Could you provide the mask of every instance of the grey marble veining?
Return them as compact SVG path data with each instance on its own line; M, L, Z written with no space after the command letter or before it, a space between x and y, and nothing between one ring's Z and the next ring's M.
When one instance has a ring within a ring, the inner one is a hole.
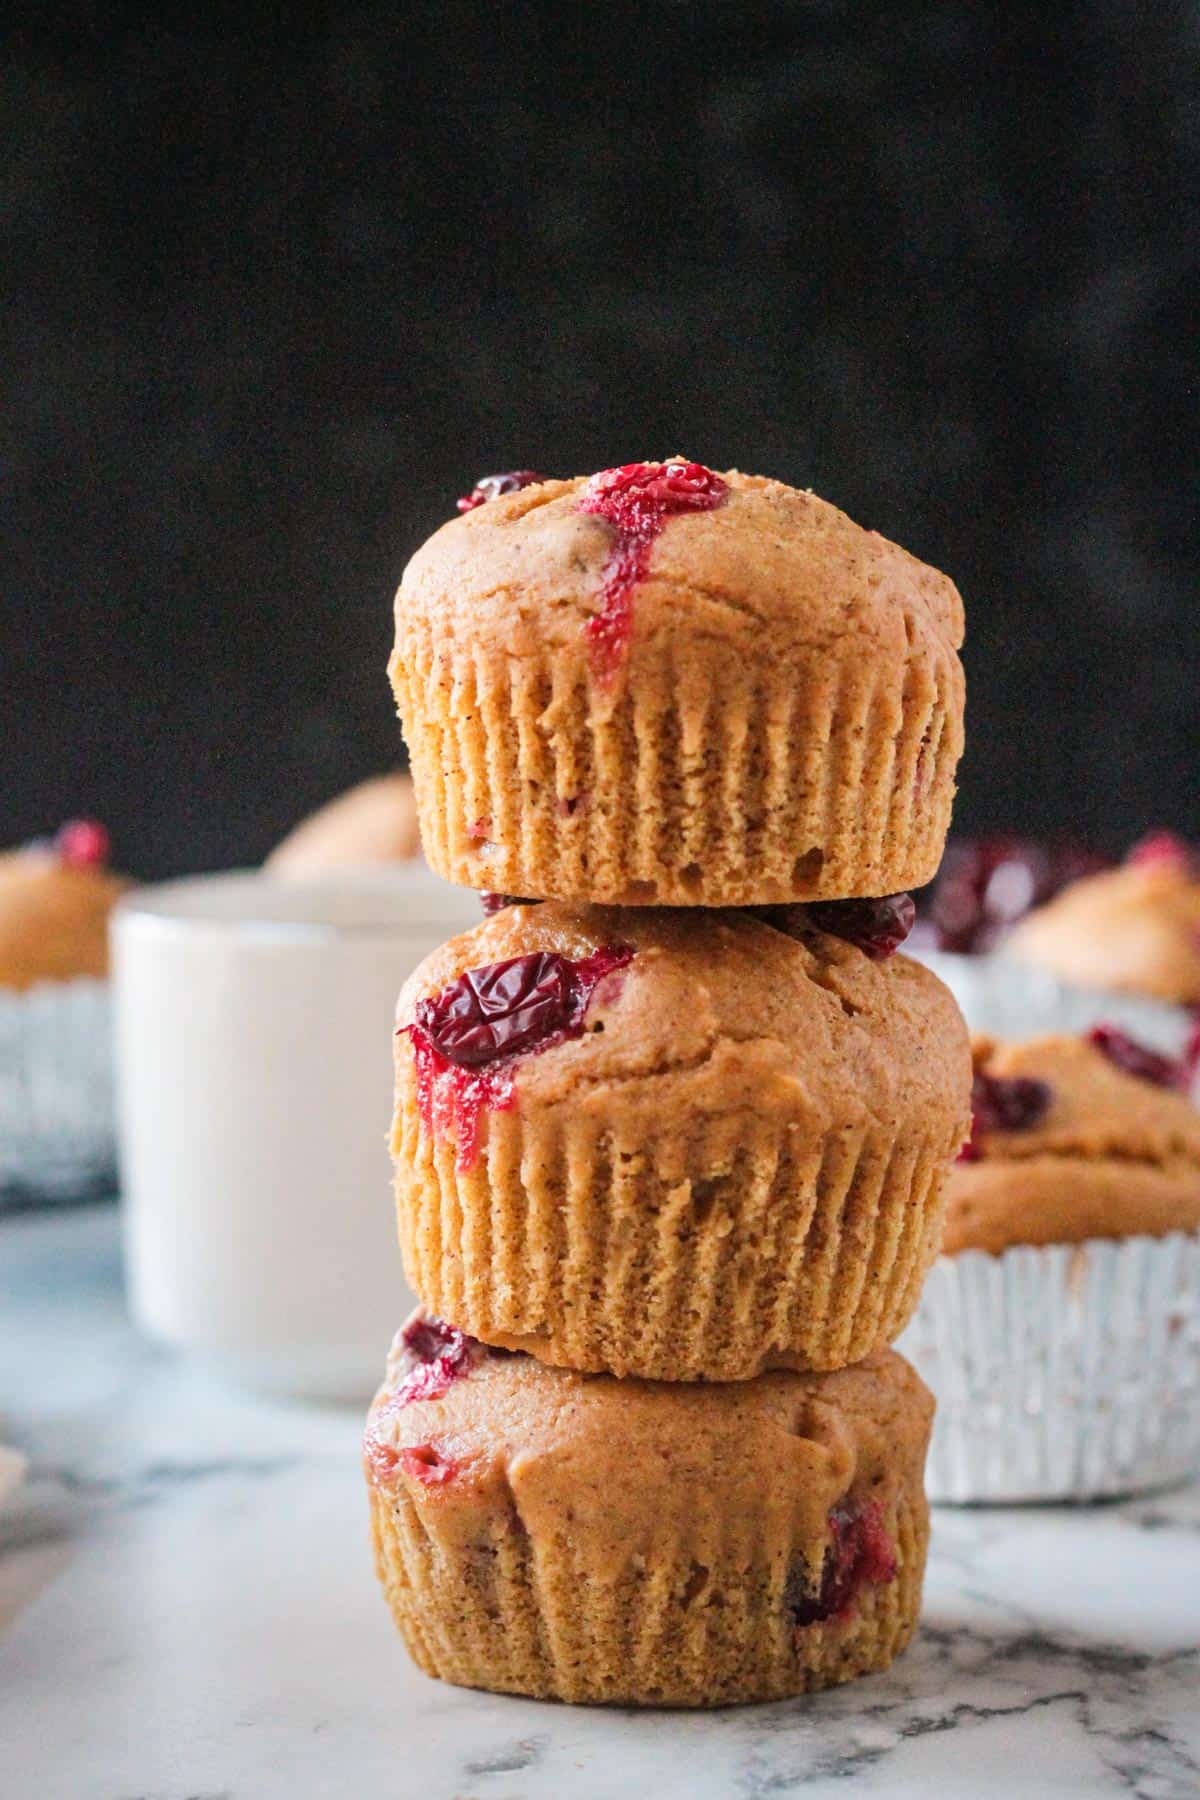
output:
M1200 1790L1200 1493L1195 1488L1123 1506L936 1513L924 1629L891 1672L806 1701L696 1715L565 1708L460 1691L427 1681L409 1666L373 1586L357 1460L358 1418L347 1412L292 1408L231 1396L137 1342L120 1313L112 1215L96 1210L0 1225L0 1434L30 1453L32 1477L0 1514L0 1798L11 1800L461 1800L602 1800L723 1796L751 1800L786 1794L987 1797L1052 1794L1191 1800Z

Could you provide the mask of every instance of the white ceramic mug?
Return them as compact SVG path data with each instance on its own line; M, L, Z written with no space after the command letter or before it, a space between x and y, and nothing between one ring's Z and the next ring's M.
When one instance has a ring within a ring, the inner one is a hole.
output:
M146 1333L197 1354L225 1375L259 1388L317 1398L366 1398L377 1381L392 1332L413 1304L397 1251L386 1139L391 1106L393 1017L398 988L421 956L482 917L475 894L443 884L422 867L302 882L249 874L200 877L136 891L119 906L112 925L119 1131L127 1270L133 1315Z

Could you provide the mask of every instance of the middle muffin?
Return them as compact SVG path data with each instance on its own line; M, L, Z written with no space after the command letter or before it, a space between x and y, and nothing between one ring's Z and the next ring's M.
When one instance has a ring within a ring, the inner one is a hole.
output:
M893 1341L910 1317L940 1237L944 1173L968 1130L971 1063L965 1026L949 993L929 971L899 955L878 962L855 942L813 929L802 908L780 912L786 931L751 913L588 907L551 903L509 906L429 956L401 991L397 1017L394 1147L401 1245L409 1280L429 1308L482 1341L579 1369L667 1380L742 1380L771 1367L835 1369Z

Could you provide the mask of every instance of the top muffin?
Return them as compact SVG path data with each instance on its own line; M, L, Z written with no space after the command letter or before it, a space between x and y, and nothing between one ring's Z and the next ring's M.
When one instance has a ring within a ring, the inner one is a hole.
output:
M948 579L816 497L774 481L673 459L524 487L477 506L439 530L409 562L397 598L392 677L410 751L426 855L440 875L481 889L638 905L746 905L892 893L928 881L940 860L962 742L961 599Z
M111 910L129 883L107 868L108 837L103 827L90 820L75 820L64 826L53 841L38 842L0 856L0 988L19 992L42 983L67 981L79 978L103 979L108 973L108 921Z
M1200 874L1190 847L1166 833L1156 833L1136 847L1124 866L1088 876L1072 884L1020 923L1005 946L1011 954L1035 963L1062 978L1092 986L1136 993L1191 1006L1200 1005Z

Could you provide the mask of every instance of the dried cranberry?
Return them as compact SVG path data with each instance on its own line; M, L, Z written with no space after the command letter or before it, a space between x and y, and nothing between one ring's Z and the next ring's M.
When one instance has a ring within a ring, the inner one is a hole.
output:
M444 1058L460 1067L474 1067L520 1051L555 1034L568 1023L575 996L570 963L554 952L534 952L468 971L436 997L418 1002L416 1022Z
M611 679L627 646L632 627L631 591L647 574L651 547L669 518L687 512L708 511L722 504L729 492L728 484L712 471L695 462L633 463L597 473L585 484L578 510L608 520L617 534L600 577L600 610L588 620L585 630L597 676L602 680Z
M83 818L67 822L61 827L54 840L54 848L61 862L67 866L75 868L98 867L105 865L109 857L110 841L106 828L96 820Z
M516 492L543 481L545 477L534 470L517 470L481 477L469 493L459 498L456 503L458 512L465 513L504 495Z
M521 1056L540 1053L556 1044L583 1034L585 1013L602 979L628 964L634 953L630 946L618 944L601 947L586 958L574 960L553 952L535 952L465 972L437 995L418 1002L415 1022L400 1029L410 1037L416 1062L418 1107L425 1128L435 1133L454 1125L460 1170L469 1168L474 1160L479 1116L484 1109L505 1110L514 1103L513 1066Z
M951 840L927 902L939 949L972 954L991 949L1026 912L1046 902L1070 882L1109 866L1105 859L1074 844L1044 845L1014 836Z
M539 902L526 898L506 894L482 891L479 897L484 914L490 916L512 905L525 905L538 904Z
M897 1572L896 1556L885 1527L880 1502L872 1500L858 1506L847 1500L836 1505L827 1517L832 1540L825 1551L820 1582L814 1592L806 1566L794 1582L789 1582L785 1599L798 1629L847 1615L860 1589L867 1585L885 1585L894 1579Z
M1191 845L1184 839L1168 829L1158 829L1147 834L1135 843L1127 853L1126 862L1131 865L1149 867L1166 867L1189 873L1193 870L1195 860Z
M1118 1068L1131 1075L1165 1088L1187 1087L1190 1077L1187 1059L1180 1061L1170 1058L1139 1042L1120 1028L1101 1023L1088 1032L1087 1041L1096 1047Z
M457 1379L467 1374L482 1352L477 1341L435 1317L420 1315L403 1328L402 1340L413 1361L393 1393L397 1405L440 1398Z
M978 1069L973 1077L971 1103L972 1122L970 1137L959 1153L959 1161L976 1161L982 1156L981 1136L986 1132L1002 1131L1010 1132L1034 1129L1044 1118L1054 1097L1049 1084L1037 1078L994 1076Z
M838 937L855 945L873 960L882 961L891 956L912 930L916 914L915 904L911 896L906 893L878 899L858 899L800 904L769 905L747 909L752 915L787 935L804 942L817 932Z
M890 957L907 938L915 922L916 906L910 894L902 893L886 897L842 900L809 904L806 908L810 922L819 930L854 944L872 960L881 961Z

